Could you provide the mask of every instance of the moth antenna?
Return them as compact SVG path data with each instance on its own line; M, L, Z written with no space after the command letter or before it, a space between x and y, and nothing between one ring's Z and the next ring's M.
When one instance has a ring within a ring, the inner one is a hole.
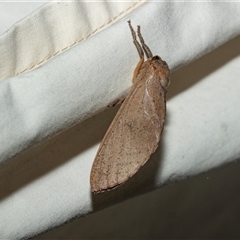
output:
M142 45L142 47L147 57L148 58L154 57L153 56L153 55L150 49L145 43L143 38L141 34L140 27L141 26L136 26L138 27L137 29L137 33L139 38Z
M131 23L130 19L128 22L131 32L133 38L133 42L136 47L138 52L141 59L144 59L144 54L143 50L141 46L137 40L136 35L136 33L133 28L131 24Z

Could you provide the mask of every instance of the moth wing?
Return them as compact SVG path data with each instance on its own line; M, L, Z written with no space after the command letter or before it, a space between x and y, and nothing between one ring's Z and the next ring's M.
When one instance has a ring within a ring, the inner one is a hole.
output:
M119 110L103 139L96 156L93 164L90 179L92 192L101 192L112 189L122 184L126 181L138 171L140 167L144 165L151 155L157 148L163 128L166 112L166 91L161 85L159 77L154 76L133 86Z

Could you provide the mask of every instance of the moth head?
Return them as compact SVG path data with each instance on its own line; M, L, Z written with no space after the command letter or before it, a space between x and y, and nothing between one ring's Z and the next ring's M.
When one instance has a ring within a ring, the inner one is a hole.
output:
M151 60L151 66L154 72L154 74L156 74L160 77L160 81L162 85L165 89L169 86L170 82L169 77L170 75L170 71L168 66L166 62L162 60L159 56L153 56Z

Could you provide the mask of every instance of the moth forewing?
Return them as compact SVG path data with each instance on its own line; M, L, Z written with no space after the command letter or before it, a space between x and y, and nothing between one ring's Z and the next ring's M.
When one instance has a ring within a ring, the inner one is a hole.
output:
M150 48L145 49L146 47L140 32L140 28L138 28L138 33L143 49L142 50L138 50L141 59L134 73L134 82L129 93L127 95L125 100L121 106L105 135L101 143L93 164L90 177L91 191L94 193L102 192L116 188L125 182L137 172L141 166L143 166L157 148L163 128L166 114L166 88L168 84L168 80L169 70L167 65L159 56L152 57ZM136 42L136 35L129 22L130 27L136 47L139 48L140 44ZM143 50L151 56L150 58L143 62Z

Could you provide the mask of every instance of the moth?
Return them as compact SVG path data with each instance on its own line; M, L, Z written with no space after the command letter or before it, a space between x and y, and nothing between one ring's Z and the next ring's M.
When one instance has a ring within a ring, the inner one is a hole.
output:
M152 154L157 148L164 125L166 113L166 90L170 82L169 79L170 71L167 63L158 56L154 56L149 48L145 43L140 30L140 26L137 27L137 35L132 26L130 21L128 21L134 44L137 49L140 59L134 71L131 89L127 95L105 135L101 143L92 166L90 179L91 191L94 193L98 193L111 190L123 184L131 177L145 164ZM148 60L144 62L144 52ZM138 35L140 43L136 40Z

